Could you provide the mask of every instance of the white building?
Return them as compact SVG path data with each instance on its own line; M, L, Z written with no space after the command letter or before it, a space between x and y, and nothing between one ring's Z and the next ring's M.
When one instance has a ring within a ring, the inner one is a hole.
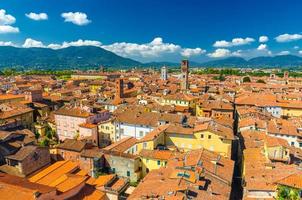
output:
M163 66L161 69L161 79L163 80L167 80L168 79L168 75L167 70L168 70L166 66Z

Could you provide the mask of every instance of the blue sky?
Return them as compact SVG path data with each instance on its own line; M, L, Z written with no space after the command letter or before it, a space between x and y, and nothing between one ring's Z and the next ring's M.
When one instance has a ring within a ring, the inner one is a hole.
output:
M269 56L289 54L302 55L302 1L298 0L175 0L34 0L1 0L0 5L0 45L11 45L25 48L34 47L52 48L56 49L71 46L92 45L102 47L117 54L144 62L153 61L178 61L184 57L197 61L203 61L223 58L231 56L240 56L246 58L261 56Z

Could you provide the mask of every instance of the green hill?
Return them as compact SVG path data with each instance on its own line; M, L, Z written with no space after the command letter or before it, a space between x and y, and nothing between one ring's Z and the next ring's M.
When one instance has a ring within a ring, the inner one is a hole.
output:
M101 65L105 66L118 67L129 67L141 65L141 63L134 60L122 57L104 49L97 47L90 46L72 47L65 48L56 50L45 48L24 48L6 47L2 46L4 47L0 47L0 68L21 66L25 68L46 69L66 69L89 68L96 67Z

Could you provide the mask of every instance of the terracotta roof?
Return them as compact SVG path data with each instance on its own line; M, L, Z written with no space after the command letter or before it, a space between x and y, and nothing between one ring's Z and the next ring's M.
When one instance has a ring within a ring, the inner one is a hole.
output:
M96 158L101 158L103 155L103 153L101 153L100 149L96 147L95 148L91 148L83 149L81 153L81 157Z
M25 95L20 95L6 94L1 94L0 96L0 100L5 100L14 99L21 98L25 98Z
M79 124L80 127L91 129L95 128L98 126L96 124L86 123L82 123L84 124Z
M45 185L55 185L55 183L57 180L58 179L64 175L74 171L77 169L78 169L78 165L76 163L69 161L59 161L55 163L46 168L29 178L29 181Z
M103 150L108 151L121 152L123 153L135 144L136 144L138 140L135 138L131 137L127 137L125 138L124 138L119 141L108 146L104 148L103 149Z
M119 122L131 124L136 124L148 126L157 127L159 121L163 121L171 123L181 123L183 119L184 116L182 115L167 113L163 113L151 112L143 111L142 108L138 107L129 107L129 108L118 110L115 113L116 117L116 121ZM131 115L128 114L131 112Z
M270 147L281 146L287 148L289 148L290 147L288 143L285 139L275 137L267 136L266 135L265 142L268 147Z
M1 184L6 183L4 184L12 185L17 187L24 188L35 191L39 191L41 193L48 193L52 191L57 190L53 187L46 186L41 184L33 183L24 178L16 177L18 176L13 176L8 174L0 173L0 182ZM2 187L0 187L0 190L4 188ZM2 191L1 194L3 194ZM15 190L14 192L16 192Z
M5 103L1 105L1 106L9 108L8 110L1 110L0 108L0 119L7 119L9 118L18 116L26 113L33 112L33 111L34 110L29 107L20 103Z
M92 116L93 114L82 109L78 107L69 108L65 107L63 107L53 113L56 115L60 115L71 116L75 117L86 118Z
M194 199L230 199L231 185L233 176L234 162L228 159L221 157L217 154L206 150L195 150L190 152L174 154L168 161L167 166L159 169L150 171L147 175L129 197L128 199L156 199L160 198L171 199L182 199L186 198L183 192L191 191L195 194ZM205 184L206 181L208 183L207 187L198 187ZM213 161L215 161L215 165Z
M81 191L77 193L78 194L74 196L70 198L68 199L70 200L80 200L104 200L106 196L104 192L98 190L94 187L86 184L81 190Z
M65 139L63 143L60 143L57 147L57 149L60 149L72 151L80 152L84 149L86 145L86 141L73 139Z
M115 174L112 174L108 175L102 175L100 176L90 183L92 185L97 186L95 187L100 187L105 185L116 177L116 175Z
M288 186L293 188L302 189L302 174L301 172L297 172L297 173L292 174L282 179L277 181L278 184Z
M165 132L165 130L170 126L168 125L162 125L158 127L144 136L145 137L141 138L138 142L142 142L151 141L155 139L159 136Z
M7 156L8 159L16 160L21 161L23 160L28 156L34 152L39 148L43 148L45 147L41 147L30 145L22 147L20 150L19 150L13 155Z
M142 149L139 154L141 157L146 158L162 160L168 160L173 156L173 152L168 150L152 150Z

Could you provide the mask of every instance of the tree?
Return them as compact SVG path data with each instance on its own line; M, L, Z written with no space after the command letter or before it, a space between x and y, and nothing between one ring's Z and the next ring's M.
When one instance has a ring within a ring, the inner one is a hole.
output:
M247 82L251 82L251 80L249 76L247 76L243 78L243 83Z
M47 125L45 132L45 136L49 139L53 139L54 135L54 133L50 127L48 126Z
M220 82L225 81L225 76L224 76L221 74L218 75L220 76L216 76L212 78L215 80L219 80Z
M37 130L33 133L35 134L35 139L38 140L40 136L39 132Z
M299 196L299 190L285 186L278 186L277 191L277 199L280 200L296 200L300 199Z
M14 69L5 69L1 72L6 76L13 76L17 75L17 71Z
M260 79L255 82L257 83L261 83L265 84L266 82L264 80Z
M40 143L40 145L44 147L49 146L49 139L48 138L44 138Z

